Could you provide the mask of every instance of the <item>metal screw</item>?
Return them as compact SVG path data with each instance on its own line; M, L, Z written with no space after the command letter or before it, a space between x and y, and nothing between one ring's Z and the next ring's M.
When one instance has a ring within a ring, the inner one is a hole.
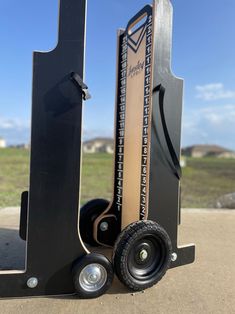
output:
M27 282L27 286L32 289L37 287L38 283L38 279L34 277L30 277L32 278L29 278Z
M146 260L148 256L148 252L144 249L142 251L141 249L140 256L141 261L142 261Z
M104 232L108 230L109 226L107 222L102 222L100 225L100 230Z
M171 261L174 262L176 261L178 257L176 253L172 253L171 257Z
M90 283L96 283L98 280L98 275L96 274L91 274L88 279Z

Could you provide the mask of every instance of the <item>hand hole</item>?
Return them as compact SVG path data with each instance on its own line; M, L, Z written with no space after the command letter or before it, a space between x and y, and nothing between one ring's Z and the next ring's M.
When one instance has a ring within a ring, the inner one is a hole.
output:
M133 23L132 23L128 29L128 34L130 35L132 34L137 30L146 23L148 17L146 12L145 14L141 16Z

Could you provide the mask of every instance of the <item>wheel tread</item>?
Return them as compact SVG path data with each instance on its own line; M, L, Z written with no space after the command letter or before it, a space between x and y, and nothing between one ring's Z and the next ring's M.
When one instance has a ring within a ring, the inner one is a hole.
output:
M164 229L160 225L155 222L149 220L147 221L138 221L131 224L125 229L121 232L116 241L113 252L113 262L116 273L121 282L125 285L132 290L136 291L140 291L151 287L161 280L164 275L169 267L171 260L171 252L172 248L170 239L168 235ZM169 247L169 252L166 263L167 265L161 273L154 282L145 285L141 285L134 283L130 276L127 272L125 267L123 265L127 265L127 255L129 248L132 244L132 242L144 233L150 231L159 233L163 235L167 242L167 246Z

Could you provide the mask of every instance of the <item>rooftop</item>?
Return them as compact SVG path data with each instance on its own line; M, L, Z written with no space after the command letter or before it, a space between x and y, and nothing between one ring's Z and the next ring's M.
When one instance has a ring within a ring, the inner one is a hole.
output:
M195 145L183 148L183 151L198 151L207 153L212 152L217 153L232 152L232 150L227 149L223 147L216 145L204 145L198 144L200 145Z
M115 141L111 138L99 137L95 138L90 140L84 141L84 144L93 144L97 142L101 142L105 144L113 144L114 142Z

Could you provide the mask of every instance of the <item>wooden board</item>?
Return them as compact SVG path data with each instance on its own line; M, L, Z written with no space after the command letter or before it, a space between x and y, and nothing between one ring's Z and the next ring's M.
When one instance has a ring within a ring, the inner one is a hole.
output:
M149 174L149 140L148 136L149 132L149 117L150 95L151 69L151 63L152 23L152 16L144 14L142 20L146 20L143 25L132 32L135 22L127 28L126 35L124 42L124 47L127 47L126 58L127 67L125 71L126 75L120 81L126 83L125 106L125 116L123 120L120 119L119 126L124 126L124 140L123 163L122 168L118 173L123 171L123 177L121 194L122 210L122 229L131 223L140 219L145 219L147 216L147 210L148 206L147 201L148 196L147 193L148 190L147 185ZM138 22L139 18L135 21Z
M130 21L125 30L119 31L118 40L117 80L115 120L116 125L115 144L114 189L113 200L107 210L95 221L94 236L98 242L103 243L97 234L99 231L98 225L105 219L110 218L110 214L113 214L113 222L109 221L113 226L118 224L120 228L119 232L132 222L142 219L147 219L148 211L148 193L149 171L150 134L149 130L150 126L151 99L152 61L152 35L153 31L152 14L152 6L147 5L135 16ZM104 236L104 241L107 241Z

